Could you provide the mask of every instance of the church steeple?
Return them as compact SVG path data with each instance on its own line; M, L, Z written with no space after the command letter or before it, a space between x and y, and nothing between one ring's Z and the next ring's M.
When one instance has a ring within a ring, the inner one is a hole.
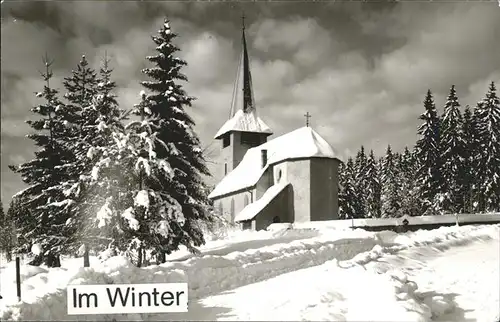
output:
M234 169L240 162L248 149L262 144L266 142L269 135L272 135L272 131L257 115L257 111L253 91L249 57L245 31L245 18L243 15L242 20L242 48L235 85L234 86L229 118L216 134L215 139L222 141L221 161L224 165L224 174L226 174Z
M250 69L248 52L245 34L245 17L243 14L242 19L242 43L243 47L242 49L243 71L243 112L248 113L252 112L255 108L255 104L253 94L252 82Z

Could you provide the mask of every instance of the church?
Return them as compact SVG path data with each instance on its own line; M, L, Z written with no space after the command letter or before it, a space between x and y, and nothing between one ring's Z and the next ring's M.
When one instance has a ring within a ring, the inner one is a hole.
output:
M224 167L224 176L208 196L214 202L215 210L229 222L241 224L242 229L265 230L271 223L318 221L338 219L338 170L341 161L337 152L315 131L307 124L303 127L270 140L267 138L274 133L258 115L254 98L244 24L242 34L242 53L229 118L215 135L215 139L221 142L220 164Z

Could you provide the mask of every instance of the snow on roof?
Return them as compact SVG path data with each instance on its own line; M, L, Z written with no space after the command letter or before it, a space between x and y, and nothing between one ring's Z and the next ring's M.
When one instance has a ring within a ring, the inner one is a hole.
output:
M269 165L275 164L288 159L307 158L319 157L337 159L341 160L338 153L316 132L310 127L303 127L273 139L259 146L249 149L238 166L226 175L210 194L208 198L214 198L240 190L254 186L265 171ZM267 150L268 163L263 169L261 165L261 150Z
M248 220L252 220L254 218L282 191L291 183L286 182L284 183L279 183L272 186L265 192L261 198L254 202L246 206L235 218L235 222L239 222Z
M231 131L254 132L272 134L272 130L258 117L255 111L248 113L244 113L243 110L238 110L233 117L226 122L220 129L215 136L215 139L219 139L223 135Z

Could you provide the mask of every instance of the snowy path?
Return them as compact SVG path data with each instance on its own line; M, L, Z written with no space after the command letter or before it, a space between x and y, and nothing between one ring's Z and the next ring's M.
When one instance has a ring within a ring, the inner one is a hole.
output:
M407 315L416 308L409 307L408 303L394 301L394 292L384 291L387 287L387 281L382 278L385 274L375 274L385 263L391 262L391 269L398 268L419 286L418 291L427 298L438 295L455 302L456 308L447 315L437 309L441 316L435 321L464 321L491 322L498 321L500 306L500 280L499 273L500 251L499 241L495 239L485 242L476 242L463 246L455 246L438 253L432 251L433 247L418 247L387 256L388 262L384 257L366 265L366 270L359 267L341 269L342 263L330 263L285 274L258 283L252 284L206 298L196 303L191 303L189 313L171 317L186 320L326 320L343 321L356 320L386 321L417 320L422 317Z
M460 247L451 249L442 257L427 262L426 267L416 272L408 272L420 287L422 291L433 291L439 293L452 295L458 307L455 311L440 317L438 321L468 321L489 322L500 321L500 244L497 239L483 245L478 243L467 247Z

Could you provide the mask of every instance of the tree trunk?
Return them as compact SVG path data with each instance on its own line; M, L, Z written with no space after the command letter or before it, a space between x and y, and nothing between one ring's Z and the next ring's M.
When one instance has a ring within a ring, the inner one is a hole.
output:
M143 248L144 247L140 246L138 251L138 255L137 266L139 269L142 265L143 257Z
M90 267L89 254L89 249L88 244L85 244L84 246L85 248L83 256L84 263L84 267Z
M48 267L60 267L61 265L60 260L60 256L55 254L51 252L48 252L50 253L46 255L44 259L45 263Z
M166 262L166 252L164 251L159 251L158 256L158 264L161 264Z
M41 254L37 254L39 255L36 255L34 259L28 263L28 265L35 266L40 266L43 262L44 259L42 255Z

